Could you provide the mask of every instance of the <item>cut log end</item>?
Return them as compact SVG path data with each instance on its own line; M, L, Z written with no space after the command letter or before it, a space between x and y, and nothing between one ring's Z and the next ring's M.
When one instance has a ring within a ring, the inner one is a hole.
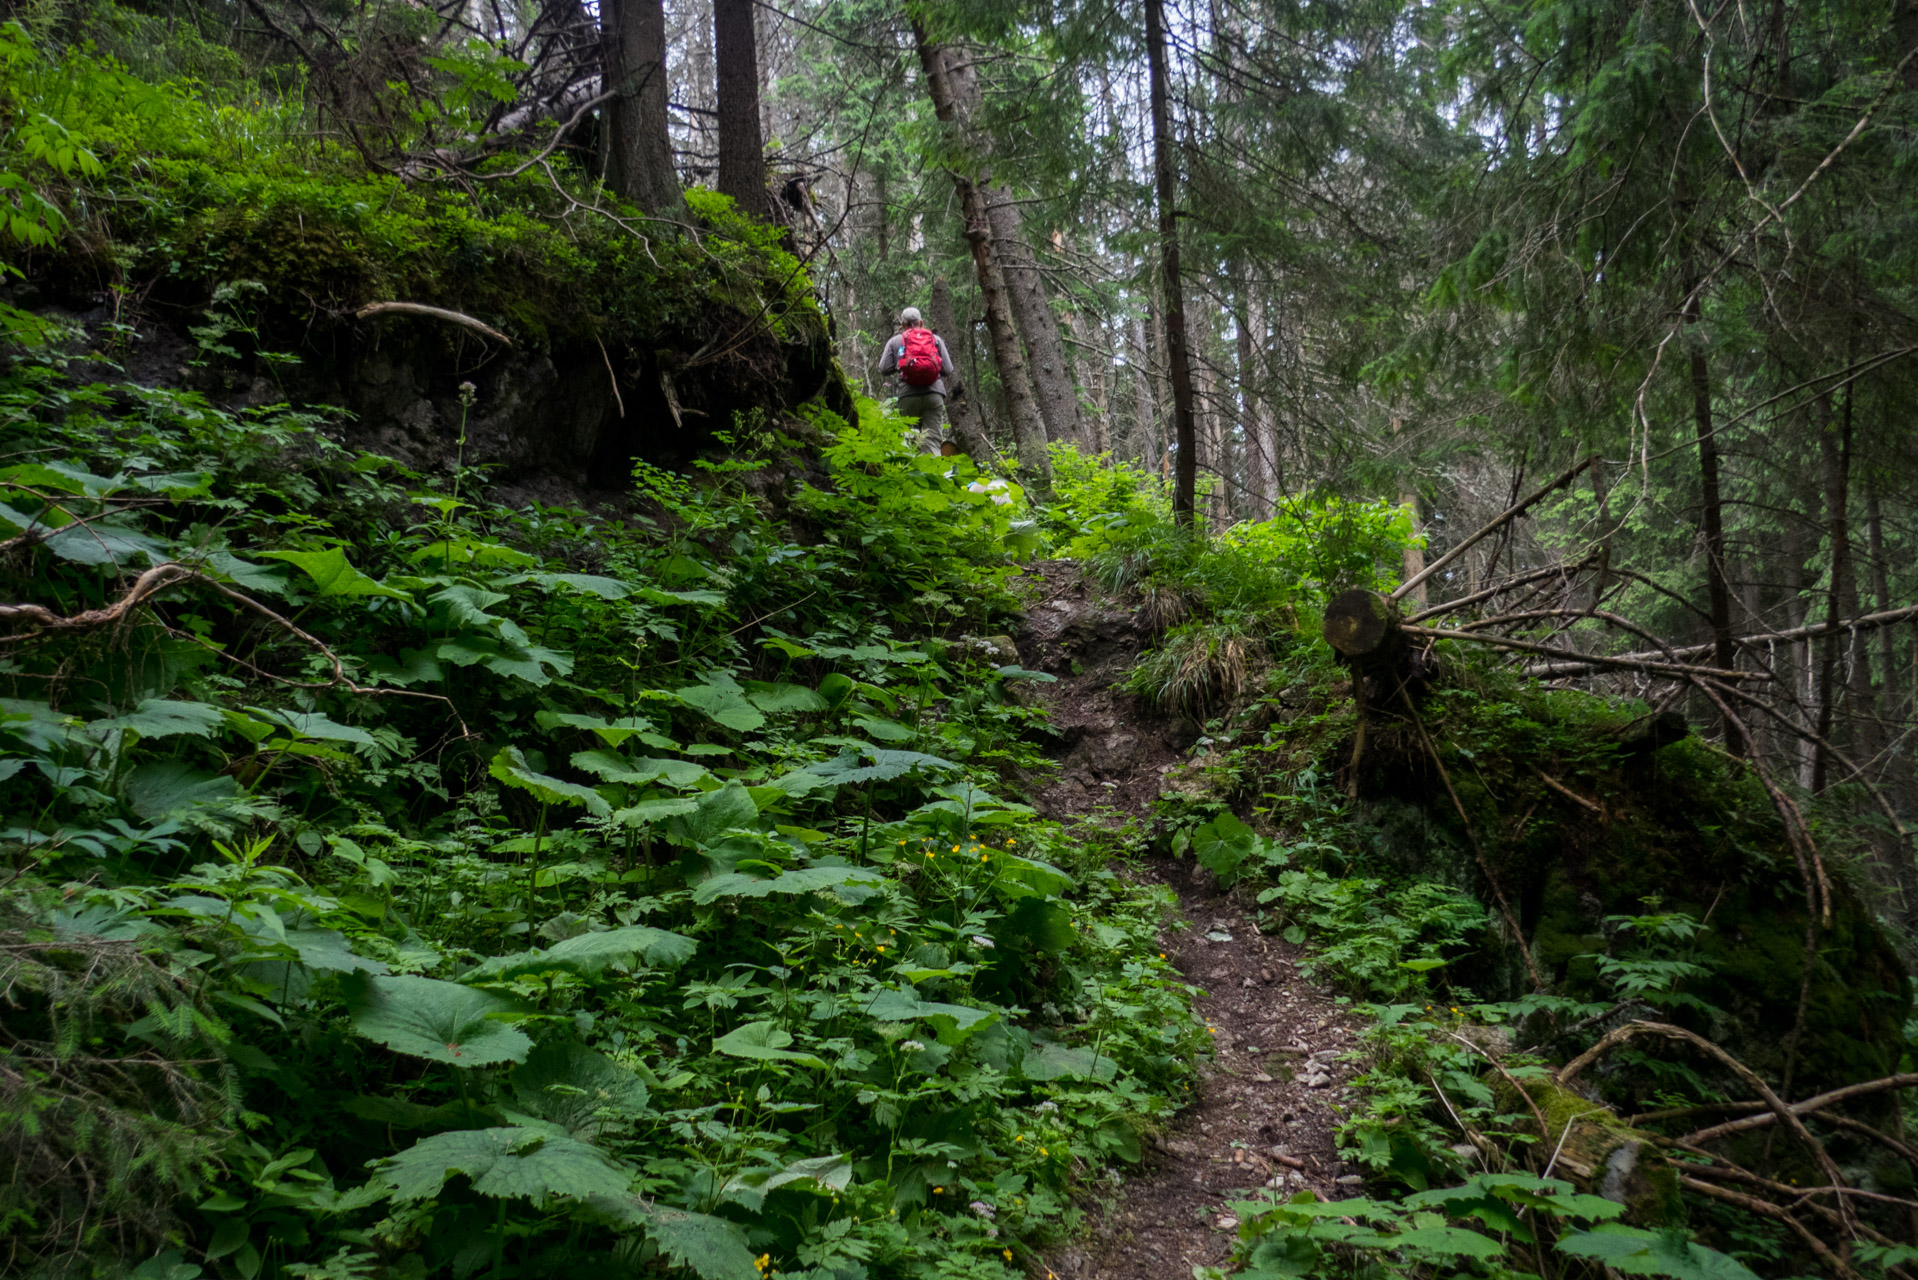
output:
M1353 589L1343 593L1330 602L1324 613L1323 636L1337 652L1348 658L1363 659L1378 656L1389 649L1399 630L1399 613L1396 605L1381 593L1365 589Z

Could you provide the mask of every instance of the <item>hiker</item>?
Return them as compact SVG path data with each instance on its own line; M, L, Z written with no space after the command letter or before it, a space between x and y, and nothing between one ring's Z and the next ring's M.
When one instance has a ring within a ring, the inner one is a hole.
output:
M897 413L919 422L919 449L931 455L949 455L956 452L946 420L947 377L956 372L943 339L925 327L920 310L908 306L900 315L901 331L888 340L876 366L882 377L890 377L895 392Z

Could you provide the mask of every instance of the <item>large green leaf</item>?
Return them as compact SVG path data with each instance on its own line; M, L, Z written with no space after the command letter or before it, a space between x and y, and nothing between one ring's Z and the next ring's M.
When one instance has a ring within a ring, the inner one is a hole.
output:
M525 1060L532 1042L515 1027L497 1020L497 1015L518 1012L519 1006L509 998L456 983L409 975L375 977L348 989L348 1007L354 1031L398 1052L465 1068Z
M691 1269L702 1280L759 1280L760 1276L742 1226L722 1218L665 1207L655 1207L646 1214L646 1231L651 1240L675 1265Z
M526 580L549 590L556 587L561 587L610 600L621 600L634 593L634 588L617 579L598 575L563 573L532 573L523 576Z
M757 898L775 894L789 895L813 892L851 884L874 886L884 885L884 876L868 869L845 866L806 867L785 872L776 877L763 879L739 873L728 873L714 876L701 883L694 891L694 903L703 905L720 898L734 897Z
M482 665L496 674L525 681L536 686L549 685L554 673L562 677L571 674L574 660L566 653L512 639L480 634L466 634L443 641L434 651L436 657L460 666Z
M124 786L127 803L140 818L152 821L207 805L216 805L233 800L240 795L239 785L233 777L197 769L181 760L163 760L140 765L127 775Z
M272 551L259 553L261 558L285 561L304 571L312 581L318 594L322 596L375 596L412 600L411 595L407 592L385 586L362 573L350 564L344 551L336 547L321 551Z
M714 844L727 832L738 829L756 829L758 821L758 808L745 788L737 782L730 782L724 787L700 796L696 812L675 820L678 831L691 843L702 846Z
M1031 1081L1048 1081L1066 1078L1109 1080L1115 1076L1118 1064L1106 1055L1097 1055L1089 1048L1072 1048L1054 1043L1034 1044L1026 1053L1021 1064L1021 1073Z
M257 707L249 708L254 714L269 718L281 725L294 737L316 740L346 742L360 745L375 746L377 741L364 730L339 723L322 713L312 712L271 711Z
M719 723L742 732L749 732L765 725L766 716L748 701L744 691L734 682L700 684L679 689L674 692L683 703L701 711Z
M692 761L646 757L633 758L611 750L596 749L574 753L570 762L576 767L608 781L631 785L639 785L658 780L678 789L686 789L696 785L711 773L706 767Z
M1070 875L1046 862L1007 853L996 854L994 863L995 877L993 884L996 889L1013 897L1033 895L1042 896L1059 896L1072 888L1073 881Z
M597 976L613 965L638 958L658 967L676 967L690 958L698 946L693 938L649 927L634 925L601 932L588 932L564 940L551 947L489 959L462 976L467 980L502 980L534 973L561 971L589 978Z
M612 1166L597 1149L574 1138L519 1126L460 1131L431 1136L380 1163L373 1178L395 1201L427 1200L438 1194L452 1175L466 1174L476 1193L494 1198L528 1199L542 1203L554 1197L622 1196L631 1183L631 1174Z
M1737 1261L1715 1250L1690 1242L1682 1231L1657 1232L1615 1224L1605 1224L1587 1232L1570 1232L1560 1238L1558 1248L1562 1252L1599 1261L1602 1265L1622 1274L1667 1277L1671 1280L1758 1280L1754 1273Z
M589 1138L600 1128L603 1113L630 1120L642 1116L649 1100L648 1090L637 1074L578 1041L566 1040L541 1044L512 1072L511 1081L519 1107L542 1119L561 1126L574 1136Z
M923 1019L933 1026L936 1036L942 1044L957 1045L969 1037L975 1030L996 1020L998 1015L991 1011L945 1003L922 1001L915 993L908 991L884 990L876 994L866 1006L866 1014L880 1021L899 1022Z
M1251 853L1258 839L1255 832L1230 812L1222 813L1192 833L1191 847L1197 861L1225 884L1230 884L1236 878L1240 865Z
M142 701L130 713L90 723L89 730L97 735L100 731L131 730L147 740L182 735L207 738L224 723L224 716L219 708L208 703L149 698Z
M713 1050L734 1057L764 1061L786 1061L814 1067L826 1067L826 1063L815 1055L787 1049L794 1037L770 1021L757 1021L745 1024L713 1042Z
M500 748L489 765L490 775L504 784L526 791L542 804L562 804L585 808L596 817L610 817L612 807L592 788L566 781L532 770L518 748L509 746Z
M172 560L171 544L140 531L97 520L81 524L72 524L45 538L41 545L60 558L84 565L121 565L142 557L155 565Z
M748 699L761 710L770 714L783 713L816 713L830 709L827 700L815 690L797 684L748 682L746 686Z
M601 717L577 713L543 710L536 713L535 721L543 729L550 731L561 727L582 729L592 732L607 746L616 748L629 738L639 737L643 740L657 739L652 722L638 716L628 716L611 722Z

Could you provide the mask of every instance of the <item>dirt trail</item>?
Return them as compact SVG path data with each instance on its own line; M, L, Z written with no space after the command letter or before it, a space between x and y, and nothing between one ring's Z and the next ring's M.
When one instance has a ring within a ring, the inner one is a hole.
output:
M1186 1280L1193 1265L1221 1265L1230 1253L1235 1225L1223 1205L1265 1185L1312 1190L1327 1198L1351 1195L1358 1180L1335 1156L1333 1105L1348 1102L1351 1066L1337 1060L1357 1044L1357 1020L1296 968L1305 949L1259 934L1251 911L1194 864L1154 858L1145 872L1176 890L1189 929L1168 931L1163 945L1189 982L1202 990L1197 1008L1214 1030L1218 1056L1203 1066L1195 1098L1101 1214L1087 1238L1046 1258L1059 1280ZM1043 814L1063 820L1110 810L1143 818L1184 760L1192 735L1148 712L1114 686L1153 639L1135 610L1106 596L1070 561L1049 561L1029 567L1037 594L1018 642L1023 665L1057 676L1057 684L1038 686L1062 735L1059 776L1035 797Z

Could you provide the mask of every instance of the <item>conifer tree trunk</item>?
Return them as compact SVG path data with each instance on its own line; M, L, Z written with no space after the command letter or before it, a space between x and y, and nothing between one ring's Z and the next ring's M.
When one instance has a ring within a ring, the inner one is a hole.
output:
M980 287L990 342L1006 397L1020 473L1024 484L1043 490L1051 488L1050 462L1046 450L1045 426L1034 401L1029 374L1006 296L1006 288L991 248L991 234L984 195L972 177L955 169L952 174ZM914 18L912 29L936 115L941 121L955 127L961 124L949 82L946 49L927 38L923 24Z
M1720 476L1720 452L1715 432L1710 374L1706 355L1701 347L1694 346L1689 359L1689 377L1700 468L1702 519L1705 545L1708 599L1715 662L1721 669L1732 670L1736 659L1731 617L1731 593L1727 569ZM1701 299L1697 276L1691 257L1690 228L1683 228L1679 234L1686 239L1681 250L1681 287L1686 291L1682 319L1687 326L1696 326L1701 321ZM1750 748L1738 726L1728 719L1723 724L1726 747L1735 754L1745 754ZM1690 202L1681 180L1678 184L1679 207L1689 213Z
M1050 440L1067 442L1084 449L1086 436L1071 368L1060 333L1059 323L1044 288L1043 276L1024 236L1023 218L1002 187L985 187L994 254L1000 264L1017 324L1024 339L1037 405Z
M980 168L976 181L991 235L990 250L1004 284L1007 303L1022 339L1036 406L1049 440L1082 444L1084 433L1078 410L1077 394L1056 318L1045 291L1042 276L1025 237L1022 214L1003 188L994 185L989 164ZM965 142L989 151L988 141L980 137L972 124L982 100L975 68L947 47L938 46L954 120Z
M673 215L682 209L682 196L668 134L668 98L665 23L662 0L603 0L601 35L606 84L618 95L607 104L603 134L603 170L605 182L613 191L651 213Z
M1158 209L1166 350L1172 393L1176 453L1173 470L1173 510L1176 524L1189 529L1194 523L1197 455L1192 380L1187 345L1179 256L1175 177L1168 105L1163 0L1145 0L1155 187Z
M1843 413L1832 416L1828 402L1821 402L1823 424L1820 430L1820 447L1826 515L1826 534L1830 557L1826 620L1829 625L1856 613L1856 589L1852 561L1848 516L1851 445L1851 397L1848 393ZM1833 737L1840 654L1851 638L1836 630L1822 638L1819 662L1816 730L1827 742ZM1819 748L1813 762L1812 789L1820 792L1828 786L1830 763L1827 751Z
M763 140L761 136L759 74L753 0L713 0L718 136L717 191L732 197L740 212L763 221L768 217Z

